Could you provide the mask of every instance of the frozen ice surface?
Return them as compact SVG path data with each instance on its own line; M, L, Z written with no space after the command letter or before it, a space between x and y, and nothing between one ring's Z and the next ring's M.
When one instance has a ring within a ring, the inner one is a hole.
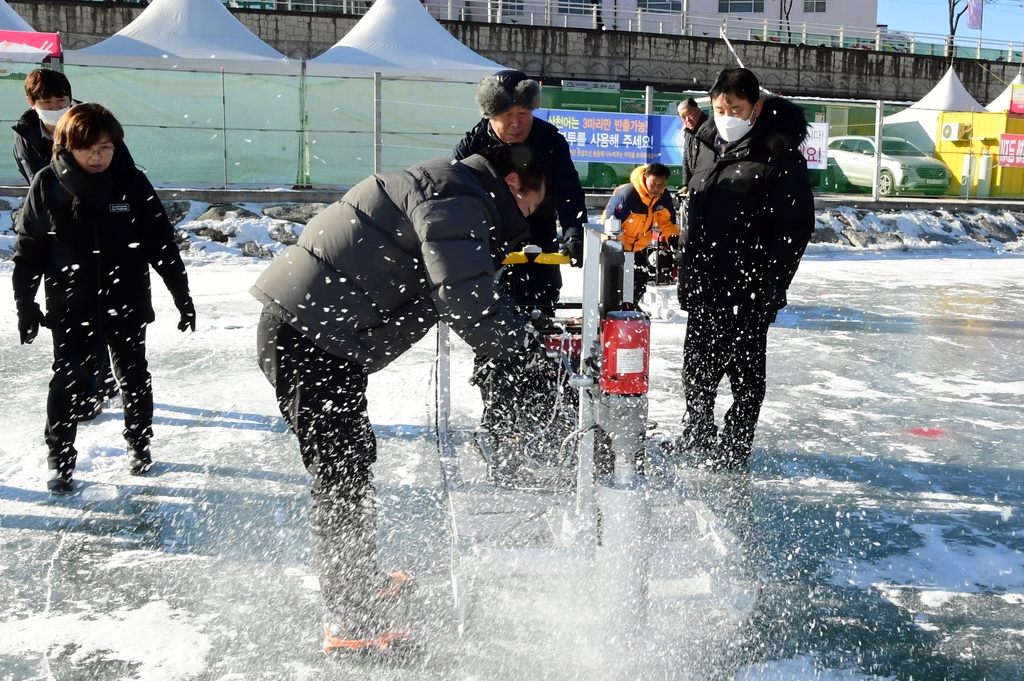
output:
M157 322L150 327L148 351L157 403L152 474L138 479L125 473L120 414L107 413L78 430L77 494L59 499L45 493L44 407L50 360L48 334L29 347L18 346L13 300L0 296L0 377L0 679L620 679L607 661L609 631L597 625L602 616L556 583L489 585L461 640L452 629L445 508L436 457L430 446L432 335L369 384L370 415L378 432L381 559L385 567L412 570L419 581L409 618L431 632L426 656L405 668L353 662L329 664L319 652L321 605L307 537L308 479L253 354L258 305L246 292L265 264L221 253L196 255L189 270L198 312L197 332L178 334L173 304L155 280ZM743 540L750 566L766 582L759 608L751 624L730 638L685 638L688 613L679 612L680 634L644 651L638 678L843 681L850 679L1020 679L1024 674L1024 548L1021 519L1024 475L1024 259L1008 254L864 254L823 250L806 258L769 339L768 388L750 474L705 475L701 494ZM651 416L668 434L680 432L683 318L667 289L669 308L653 326ZM455 424L471 426L479 411L463 347L458 349L453 383ZM578 270L566 270L567 292L579 287ZM10 290L10 262L2 262L0 284Z

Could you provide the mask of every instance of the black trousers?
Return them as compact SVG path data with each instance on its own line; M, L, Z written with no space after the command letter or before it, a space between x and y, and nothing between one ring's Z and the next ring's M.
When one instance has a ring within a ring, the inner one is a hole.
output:
M95 324L53 329L54 373L49 385L45 439L49 449L48 464L50 469L73 470L77 455L74 445L77 433L77 416L80 404L94 397L104 358L109 349L115 375L122 388L125 426L123 434L129 446L139 448L147 446L152 435L153 405L152 383L146 358L146 325L130 329L98 329Z
M766 389L766 347L770 316L759 310L739 310L698 307L689 311L684 346L685 353L683 375L686 410L684 421L684 440L687 446L717 451L721 460L716 462L728 466L745 464L750 456L756 426ZM714 420L714 406L718 387L725 375L729 378L734 402L726 414L720 442L716 442L717 430Z
M362 366L328 353L271 312L264 311L258 327L257 350L260 367L275 388L280 412L298 439L303 465L312 476L310 530L322 596L339 633L356 638L381 633L392 621L388 606L394 599L381 599L378 593L390 580L378 567L376 539L376 505L371 466L376 460L376 442L367 413L366 389L368 376Z

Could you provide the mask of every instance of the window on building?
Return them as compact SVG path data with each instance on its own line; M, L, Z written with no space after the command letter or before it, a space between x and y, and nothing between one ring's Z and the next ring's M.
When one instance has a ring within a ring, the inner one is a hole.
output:
M804 13L827 13L826 4L826 0L804 0Z
M591 0L559 0L557 7L557 12L563 14L577 15L578 14L589 14L593 12Z
M764 0L719 0L719 12L724 13L743 13L764 12Z
M681 0L638 0L638 8L650 11L665 12L675 12L677 13L682 11L682 4Z
M501 4L501 8L503 16L523 16L523 0L502 0Z

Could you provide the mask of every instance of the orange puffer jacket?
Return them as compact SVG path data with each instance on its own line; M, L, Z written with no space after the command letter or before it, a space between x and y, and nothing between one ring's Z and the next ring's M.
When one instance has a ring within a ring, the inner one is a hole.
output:
M644 250L651 241L654 228L666 236L678 236L680 232L676 220L676 213L669 191L664 191L658 196L652 196L644 183L646 166L638 166L631 172L630 183L618 187L610 199L605 211L605 218L613 216L621 220L623 233L622 241L625 250L632 252Z

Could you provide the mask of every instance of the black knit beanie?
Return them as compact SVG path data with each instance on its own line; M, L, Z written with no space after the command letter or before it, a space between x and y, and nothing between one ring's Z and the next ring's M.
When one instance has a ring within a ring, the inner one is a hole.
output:
M475 97L482 117L491 118L503 114L516 105L532 110L540 108L541 96L540 85L524 73L516 70L505 70L481 79L478 84Z

